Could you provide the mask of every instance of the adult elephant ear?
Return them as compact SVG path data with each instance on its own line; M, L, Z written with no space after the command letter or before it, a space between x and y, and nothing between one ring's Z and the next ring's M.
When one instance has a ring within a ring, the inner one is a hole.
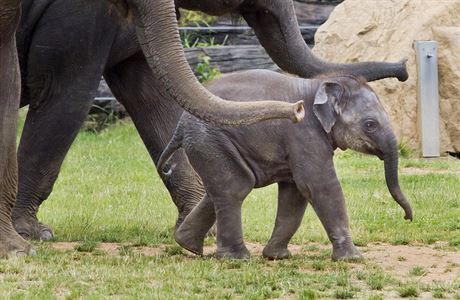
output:
M148 62L154 74L162 84L158 91L165 97L172 97L182 108L201 119L220 125L248 125L260 121L270 119L288 118L295 122L302 120L304 116L303 102L300 101L294 104L275 101L239 102L226 101L213 95L202 86L195 77L186 60L179 35L175 9L174 0L126 0L127 7L133 14L140 43ZM119 7L123 7L123 3L118 0L111 0Z

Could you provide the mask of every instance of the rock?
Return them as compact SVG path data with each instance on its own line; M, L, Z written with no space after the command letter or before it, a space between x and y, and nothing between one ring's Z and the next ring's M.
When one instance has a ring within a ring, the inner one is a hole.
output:
M410 77L407 82L402 83L393 78L370 83L378 94L389 114L399 140L414 149L419 149L420 141L417 124L417 78L416 57L413 45L414 40L437 40L439 44L439 67L441 130L441 152L460 152L460 17L460 1L442 0L437 1L419 0L397 0L375 1L347 0L336 7L326 22L319 28L315 38L314 52L325 59L338 62L353 62L371 60L398 61L403 58L408 58L407 64Z
M92 106L90 110L89 114L103 114L108 115L113 114L121 118L127 116L126 110L121 103L115 100L113 95L105 80L102 78L99 85L97 93Z
M331 4L336 5L344 1L345 0L293 0L296 2L311 4L324 5L329 5Z
M434 38L439 44L439 70L441 70L439 79L441 83L440 88L440 100L441 128L442 140L450 143L452 147L448 147L444 150L451 152L460 153L460 27L452 27L433 27L433 32Z
M207 47L199 48L201 47L185 49L185 55L192 69L195 70L197 65L202 62L202 57L206 56L210 57L210 66L218 68L221 73L226 73L250 69L262 69L279 70L279 69L270 58L262 46L240 45L242 46L223 46Z
M218 23L219 26L207 27L184 27L180 28L180 33L183 44L188 48L208 46L227 45L260 45L260 44L253 30L244 23L237 26L230 24ZM300 26L301 33L305 41L309 45L313 45L314 41L314 36L317 29L317 25L308 25L304 26Z

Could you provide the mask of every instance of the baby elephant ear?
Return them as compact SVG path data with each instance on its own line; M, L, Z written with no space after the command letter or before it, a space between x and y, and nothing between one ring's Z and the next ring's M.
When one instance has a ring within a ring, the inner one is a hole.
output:
M342 97L343 93L343 89L342 85L336 82L323 82L320 86L316 93L313 107L313 111L315 115L320 122L324 130L328 133L330 133L332 128L336 122L339 113L338 108L339 107L338 103Z

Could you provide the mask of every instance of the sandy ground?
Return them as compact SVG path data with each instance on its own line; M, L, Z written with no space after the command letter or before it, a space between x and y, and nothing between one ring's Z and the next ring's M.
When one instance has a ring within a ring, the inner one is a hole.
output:
M407 278L410 270L416 266L422 267L425 272L420 276L419 281L423 283L431 283L435 281L460 281L460 252L455 252L440 250L431 247L423 246L403 246L381 245L368 246L368 250L363 256L381 266L386 272L390 273L397 278L402 279Z
M366 259L378 265L387 273L398 279L404 280L408 278L410 270L415 267L421 267L424 271L422 275L415 277L415 279L422 283L432 283L437 281L448 282L456 282L460 281L460 252L441 250L443 244L437 244L430 246L414 246L400 245L378 244L369 244L368 246L359 248ZM129 247L130 251L148 256L155 256L164 254L167 250L167 246L160 246L156 247ZM107 255L116 256L120 255L123 245L114 243L99 243L96 249L105 252ZM318 250L307 251L304 247L297 245L291 245L289 249L293 255L304 255L317 253L320 250L328 249L328 246L322 245L317 245ZM79 243L72 243L59 242L51 244L53 249L65 251L73 251ZM248 248L253 256L260 256L264 245L252 243L247 243ZM211 254L215 252L215 246L206 246L204 250L205 255ZM362 264L351 264L352 268L362 268ZM184 253L189 256L193 255L184 250Z
M406 168L401 168L400 171L401 174L416 175L436 174L451 174L460 175L460 171L448 170L440 170L442 169L436 170L423 168L409 167L404 167Z

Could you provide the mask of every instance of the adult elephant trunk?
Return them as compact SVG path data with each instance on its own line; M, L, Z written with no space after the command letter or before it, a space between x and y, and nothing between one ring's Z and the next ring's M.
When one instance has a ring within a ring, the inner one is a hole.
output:
M385 177L388 188L391 194L394 199L403 209L405 213L405 220L413 220L412 210L410 204L402 192L399 185L398 174L398 152L396 140L393 133L391 133L390 141L384 151L384 161Z
M127 0L128 5L134 15L137 28L138 37L147 60L154 73L163 85L160 91L164 97L171 97L181 105L185 110L202 119L214 123L224 125L248 125L262 120L280 118L288 118L295 122L300 121L304 116L303 103L300 101L294 104L274 101L250 102L236 102L226 101L213 95L198 82L186 61L179 35L174 0ZM120 1L111 0L116 3Z
M251 6L243 7L242 13L247 22L254 30L259 40L270 56L281 69L305 78L311 78L318 75L328 73L344 73L352 75L365 77L368 82L390 77L395 77L402 81L408 80L408 75L406 67L406 59L396 63L374 62L366 62L346 64L331 63L321 59L313 54L301 35L296 17L295 10L292 0L284 0L282 1L271 1L271 7L260 9ZM281 6L279 2L283 2Z

